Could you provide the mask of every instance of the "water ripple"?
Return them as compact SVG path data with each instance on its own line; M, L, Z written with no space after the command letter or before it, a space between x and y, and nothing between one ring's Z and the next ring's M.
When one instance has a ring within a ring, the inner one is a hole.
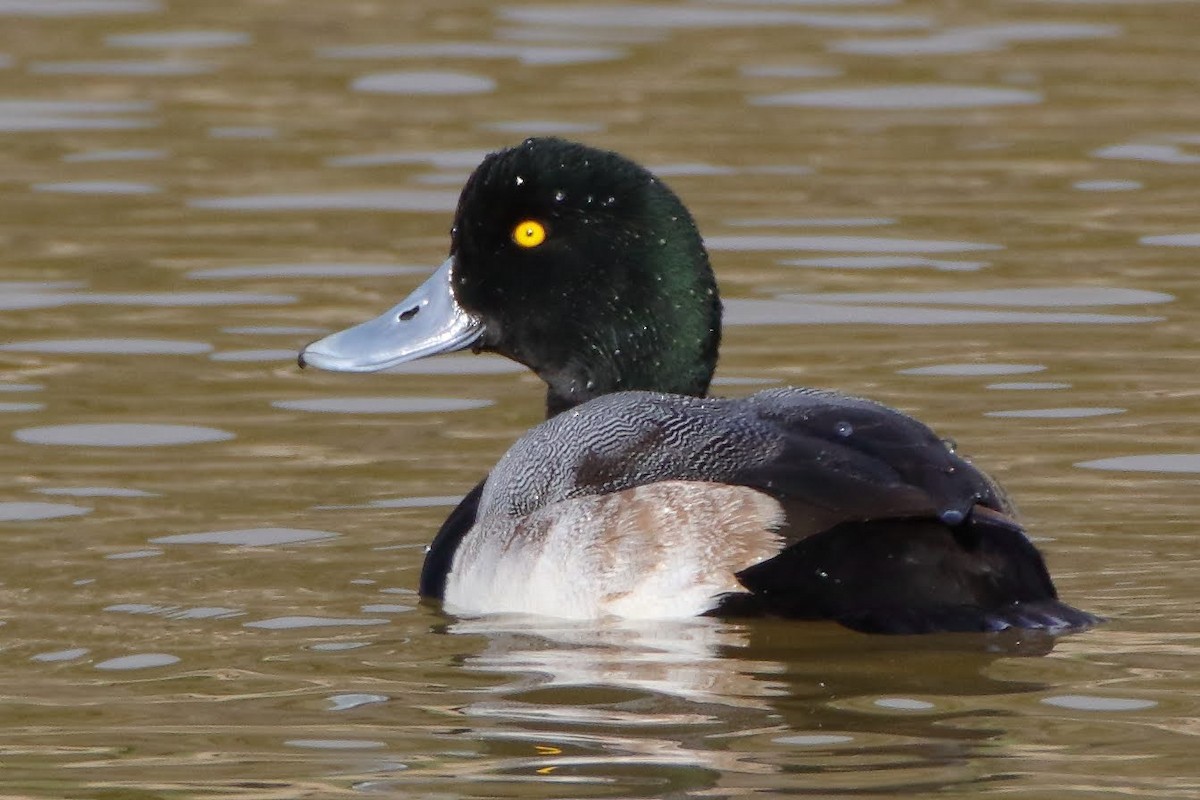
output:
M284 544L292 544L336 538L339 534L333 532L307 529L281 528L255 528L250 529L202 532L170 535L152 538L150 542L156 544L214 544L262 547Z
M72 181L55 183L39 183L32 186L33 190L39 192L47 192L94 195L134 195L158 193L162 190L155 185L143 183L122 181Z
M550 6L545 5L511 6L500 9L499 15L507 21L539 26L622 28L665 28L688 29L754 27L793 25L820 29L874 30L878 31L924 29L932 23L927 16L891 14L849 14L688 6L613 3L601 5Z
M111 131L150 127L152 121L125 115L142 113L154 109L154 104L145 102L34 100L0 100L0 132L13 133L47 131Z
M133 670L169 666L180 662L180 658L173 655L161 653L144 653L108 659L95 664L93 668L104 670Z
M30 74L55 75L85 75L135 77L139 76L152 77L169 77L199 75L214 72L216 65L202 62L175 60L105 60L101 61L70 61L34 62L29 65Z
M163 6L156 0L0 0L0 16L57 17L73 17L118 14L135 14L160 12Z
M185 30L137 33L135 34L116 34L105 37L105 44L111 47L143 48L152 49L199 49L220 48L250 44L253 40L249 34L235 31L198 30Z
M1088 469L1143 472L1180 473L1200 473L1200 453L1180 453L1178 454L1155 454L1112 457L1080 462L1076 463L1075 466Z
M60 503L30 502L0 502L0 522L27 521L34 521L84 515L94 510L89 507Z
M897 374L927 376L987 376L1034 373L1047 369L1044 365L1030 364L998 363L957 363L955 364L942 364L899 370Z
M377 617L363 618L335 618L297 615L272 618L243 623L243 627L273 630L295 629L321 627L366 626L389 624L389 620Z
M227 441L234 438L234 434L218 429L189 425L134 423L116 423L112 424L71 424L26 428L15 431L13 435L16 440L27 444L105 447L130 447L163 446Z
M318 57L336 59L417 59L425 60L441 57L460 59L514 59L525 65L567 65L593 63L616 60L624 57L628 53L624 49L609 47L565 47L526 45L510 45L488 42L443 42L419 44L384 44L356 45L320 48L317 52Z
M918 256L879 255L881 256L850 256L815 258L789 259L779 260L780 264L786 266L808 267L832 269L894 269L927 267L940 271L952 271L959 272L976 271L988 266L988 262L978 261L935 259Z
M796 302L918 304L958 305L992 307L1046 307L1051 308L1105 306L1146 305L1168 303L1175 299L1173 295L1159 292L1113 287L1046 287L1040 288L989 289L958 291L916 292L864 292L778 295L778 299Z
M986 412L984 416L998 418L1049 419L1070 419L1103 416L1125 413L1126 409L1117 407L1055 407L1053 408L1021 409Z
M1144 236L1139 239L1139 244L1154 246L1185 247L1200 247L1200 233L1182 233L1175 234Z
M275 194L191 199L186 203L192 208L241 211L301 211L324 210L351 211L451 212L457 207L458 193L423 190L363 190L342 192Z
M399 71L393 72L369 74L355 79L351 85L352 89L359 92L410 95L459 95L489 93L496 89L496 82L489 77L467 73L446 71Z
M0 345L0 351L15 352L67 354L173 355L191 355L209 353L213 348L209 343L185 341L129 338L97 338L87 339L38 340Z
M921 240L879 237L836 235L726 235L706 237L703 243L712 251L727 252L787 251L791 250L872 253L943 253L1000 250L1002 246L994 244L935 240Z
M1036 104L1042 102L1043 97L1040 93L1024 90L988 87L937 85L911 85L907 86L890 86L859 89L843 89L759 95L750 98L751 104L762 106L787 106L857 110L895 110L902 111L975 108L999 106Z
M1000 311L969 309L950 309L933 307L807 303L735 298L724 301L725 313L724 322L729 325L831 324L901 325L905 326L979 324L1137 324L1161 321L1162 317L1150 316L1071 312Z
M1128 143L1103 147L1091 152L1092 156L1103 159L1144 161L1176 165L1187 165L1200 164L1200 154L1189 153L1183 150L1180 145L1171 143Z
M438 397L338 397L279 401L273 401L271 405L279 409L326 413L367 414L419 413L471 410L492 405L494 401L478 399Z
M250 278L301 278L324 277L369 277L396 276L427 273L429 268L382 263L327 262L319 263L241 265L193 270L187 273L188 278L196 280L216 280Z
M1030 23L1008 23L948 28L928 36L917 37L844 40L830 45L830 51L859 55L902 56L968 54L1002 49L1013 43L1034 42L1073 41L1115 37L1123 33L1120 26L1079 23L1034 22Z

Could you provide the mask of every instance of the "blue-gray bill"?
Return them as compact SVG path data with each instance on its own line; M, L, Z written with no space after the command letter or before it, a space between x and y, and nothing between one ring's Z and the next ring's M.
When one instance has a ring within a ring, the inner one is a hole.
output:
M373 372L427 356L461 350L471 346L482 336L484 328L480 319L461 308L453 294L451 282L455 259L452 255L430 277L399 304L376 318L330 335L307 345L299 355L299 366L313 366L324 370L354 372Z

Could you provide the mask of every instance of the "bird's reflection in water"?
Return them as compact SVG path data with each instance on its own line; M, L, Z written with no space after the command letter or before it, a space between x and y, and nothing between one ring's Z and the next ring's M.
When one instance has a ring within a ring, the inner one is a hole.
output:
M856 634L831 625L764 620L741 622L702 618L675 622L615 620L578 622L525 617L458 619L445 629L448 634L481 637L484 643L462 656L461 667L509 679L455 710L473 722L459 732L483 743L490 757L471 766L472 779L515 781L540 779L620 787L622 797L731 788L812 791L821 788L851 793L906 788L925 791L996 780L996 759L1010 756L1003 743L1005 710L988 698L1044 688L989 676L989 667L999 659L1050 652L1052 637L967 636L881 637Z
M649 692L688 701L761 709L768 708L762 698L786 693L785 685L770 678L771 673L783 671L780 663L743 658L727 659L724 653L744 651L750 641L745 627L708 617L676 621L611 619L581 622L534 617L508 616L460 620L449 627L450 633L485 635L489 644L483 651L466 659L467 669L493 671L520 677L516 683L503 689L505 695L536 689L583 687Z

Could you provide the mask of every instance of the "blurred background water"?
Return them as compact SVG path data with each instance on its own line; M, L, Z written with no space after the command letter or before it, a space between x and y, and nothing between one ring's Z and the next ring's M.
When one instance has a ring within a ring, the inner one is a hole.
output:
M0 608L0 792L6 797L654 797L819 796L1200 797L1197 489L1200 482L1197 255L1200 247L1200 61L1196 4L1153 0L730 0L639 4L217 0L0 0ZM1009 486L1070 602L1112 618L1095 631L1067 637L867 637L820 624L712 621L654 625L452 620L414 595L423 547L451 506L541 413L541 386L514 364L488 357L447 357L368 377L297 371L293 355L304 342L389 307L443 259L457 189L485 152L548 133L620 150L653 168L688 201L706 235L724 291L728 325L716 389L732 396L783 383L842 388L896 405L926 420Z

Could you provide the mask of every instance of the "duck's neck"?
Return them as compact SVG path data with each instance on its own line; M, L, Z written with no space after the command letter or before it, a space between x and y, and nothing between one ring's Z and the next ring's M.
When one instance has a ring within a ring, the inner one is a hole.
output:
M563 359L552 359L553 367L543 361L538 373L547 384L546 407L547 418L603 395L621 391L640 390L702 397L706 395L716 366L721 330L721 306L715 281L703 248L697 240L688 252L670 252L670 246L664 247L666 259L682 259L690 265L688 269L660 271L623 295L614 295L607 313L588 312L585 318L607 321L608 325L574 333L564 330L560 343Z

